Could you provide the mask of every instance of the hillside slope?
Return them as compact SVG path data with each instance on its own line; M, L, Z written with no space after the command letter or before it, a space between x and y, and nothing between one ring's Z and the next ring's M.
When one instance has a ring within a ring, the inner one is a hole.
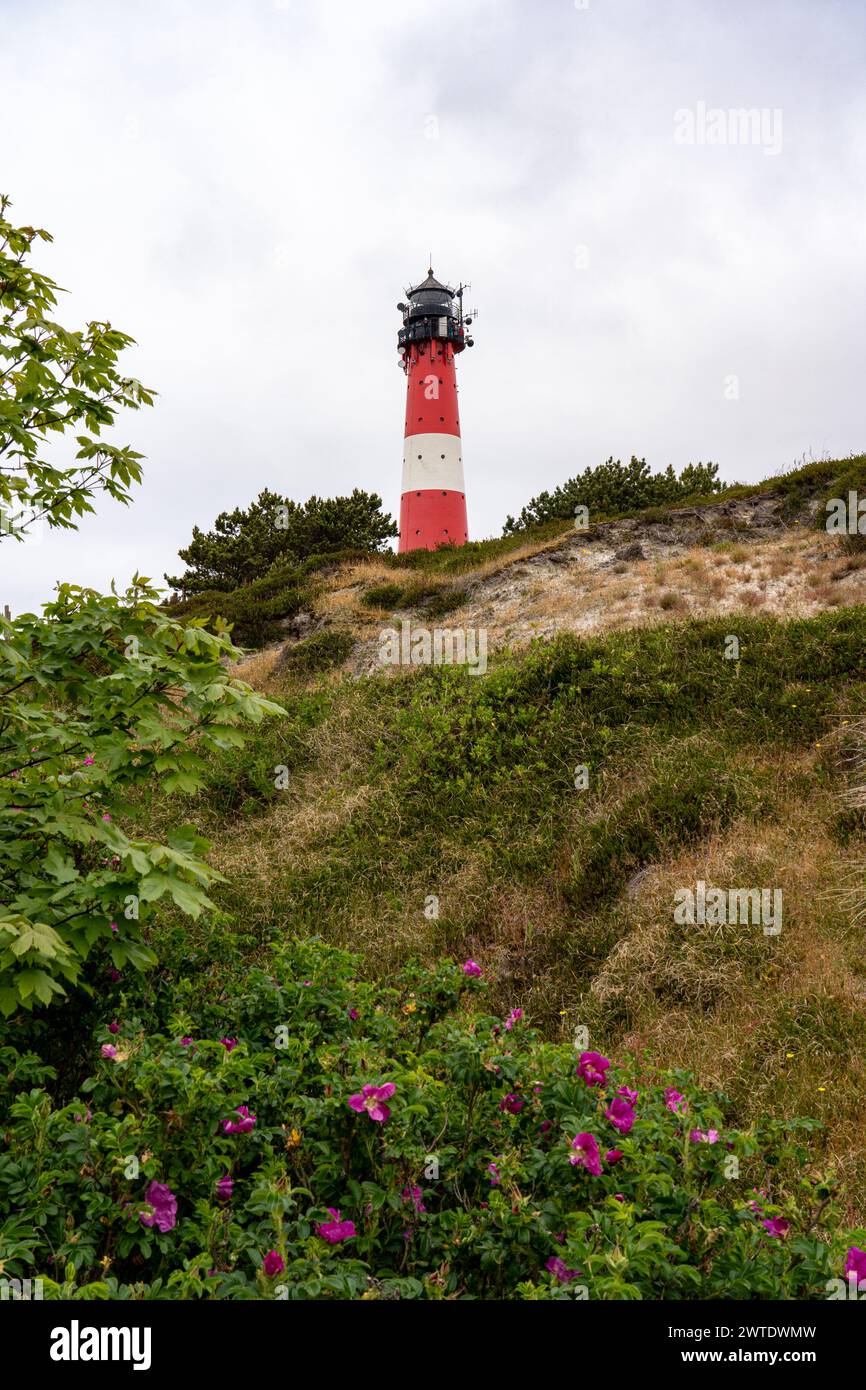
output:
M785 520L783 495L771 494L750 499L676 511L663 521L630 518L600 524L587 531L574 530L528 554L506 559L489 572L461 580L454 609L432 619L412 607L392 609L392 616L487 631L489 652L570 631L582 635L642 626L669 617L704 616L759 610L780 615L808 615L866 599L866 556L843 554L835 539L805 523ZM350 618L360 642L350 666L355 673L372 673L380 666L378 634L387 609L378 609L378 623L361 610L364 586L385 576L369 564L351 567L320 601L320 615L337 622Z
M379 561L348 562L332 574L295 640L245 661L241 672L283 700L288 717L262 729L255 748L214 762L208 788L190 801L187 815L213 840L212 858L228 879L217 900L251 961L273 940L310 933L363 950L371 975L383 976L409 957L471 956L482 963L500 1008L519 1007L552 1038L566 1040L585 1026L593 1047L654 1065L691 1067L704 1084L723 1087L741 1124L764 1115L815 1117L827 1127L819 1154L840 1172L852 1218L864 1216L866 1089L866 972L860 916L866 825L863 809L847 805L851 763L866 738L866 568L856 547L785 514L784 499L769 493L658 517L629 518L544 539L454 576L406 575ZM453 667L380 669L377 654L381 630L401 619L490 627L490 668L483 680ZM782 933L765 935L760 925L677 925L676 894L698 884L782 891ZM388 583L405 606L370 604ZM731 634L739 640L739 659L726 659Z

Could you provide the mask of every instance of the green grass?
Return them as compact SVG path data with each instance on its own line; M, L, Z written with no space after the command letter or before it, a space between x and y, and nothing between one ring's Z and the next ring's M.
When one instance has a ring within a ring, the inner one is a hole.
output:
M453 611L463 603L467 596L467 591L458 585L438 578L415 577L403 582L385 582L372 585L365 590L360 601L367 607L389 611L413 609L429 620L435 620Z
M207 786L181 812L215 840L215 860L230 880L217 891L221 966L214 957L212 924L190 925L164 913L152 934L158 954L176 955L181 939L197 973L196 992L264 955L267 944L300 932L361 949L372 977L387 974L412 956L471 955L484 961L500 1008L520 1003L551 1038L562 1038L579 1022L591 1026L593 1045L619 1052L643 1045L650 1061L692 1066L709 1081L729 1086L742 1122L759 1113L819 1115L854 1190L866 1177L857 1137L864 1121L864 1020L857 999L864 986L862 939L834 896L840 863L866 849L863 816L839 810L844 748L833 744L866 709L866 608L851 608L786 622L756 615L653 627L581 641L569 635L516 654L499 653L483 680L447 666L355 681L298 677L284 696L287 718L264 723L249 749L226 753L209 766ZM784 883L788 916L783 936L676 929L669 906L674 883L693 883L721 843L732 884ZM179 807L158 803L138 807L143 823L178 817ZM828 1035L842 1060L832 1095L826 1087ZM645 872L662 876L656 897L629 896ZM741 661L724 660L725 639L733 627L740 639ZM574 787L576 766L589 767L588 789ZM289 768L288 788L274 787L277 766ZM439 916L424 915L430 894L439 898Z
M865 685L866 613L853 608L784 624L768 618L736 618L742 658L738 664L722 659L730 619L620 633L584 642L569 636L498 662L483 681L446 667L306 692L291 701L290 717L264 726L253 749L227 755L213 766L209 784L186 809L214 834L243 806L254 817L282 806L302 814L306 779L317 768L316 734L327 723L355 729L351 756L323 770L333 800L363 782L371 791L363 807L337 824L300 863L276 857L271 870L287 922L301 921L339 939L344 917L366 910L406 879L441 874L442 854L472 850L491 862L498 880L545 875L562 855L580 865L566 874L575 909L608 897L631 871L750 807L757 817L774 814L766 789L739 776L736 757L753 749L806 750L834 723L841 704L862 707ZM616 794L651 747L655 762L631 797ZM225 890L226 905L255 914L247 884ZM272 769L279 763L298 775L288 796L274 789ZM590 791L577 793L572 782L577 764L590 767Z
M528 544L537 544L557 538L573 529L573 520L556 519L509 536L472 541L462 546L442 546L433 551L415 550L400 555L384 556L385 562L397 569L406 569L457 575L466 573L490 561L505 558L510 554Z

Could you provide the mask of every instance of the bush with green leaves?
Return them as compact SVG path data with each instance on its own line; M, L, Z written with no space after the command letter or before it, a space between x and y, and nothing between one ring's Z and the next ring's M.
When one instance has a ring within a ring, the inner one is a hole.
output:
M845 555L859 555L866 549L866 457L861 456L847 461L829 487L820 496L813 523L817 529L825 530L832 525L837 528L829 533L840 537L840 548ZM842 518L843 530L839 530L839 502L843 503Z
M165 576L166 582L185 597L211 591L230 592L268 576L274 566L296 565L312 557L355 547L365 553L381 551L398 530L391 516L383 513L381 497L355 488L350 496L324 499L313 496L303 505L265 488L248 508L219 513L210 532L194 526L191 544L178 552L188 567L181 576Z
M435 577L429 578L422 575L400 582L382 582L370 586L361 594L361 601L365 606L389 611L415 609L431 621L445 616L461 606L467 597L467 590L451 582Z
M130 485L141 480L141 455L127 446L110 445L99 437L103 428L113 425L119 410L153 404L152 392L117 370L119 354L135 340L106 322L91 321L81 330L67 330L53 318L60 289L53 280L31 267L29 260L34 241L51 242L49 232L29 226L15 227L8 219L9 197L0 195L0 537L21 539L28 528L43 518L50 527L74 528L82 515L94 510L91 499L99 491L127 504ZM61 436L78 428L76 462L69 468L49 459L44 451Z
M238 655L225 634L206 632L195 620L183 627L160 610L148 580L136 578L127 593L107 595L65 584L40 616L27 614L3 623L0 645L0 1012L53 1003L74 982L94 983L83 970L90 957L102 969L144 968L154 960L143 933L148 917L166 897L193 917L209 904L207 888L217 876L201 857L207 846L192 827L180 826L162 844L128 836L124 828L124 802L135 786L154 782L167 791L193 792L199 786L207 752L243 744L242 723L283 711L228 675L225 659Z
M428 971L410 966L387 984L363 980L354 956L309 939L281 945L235 987L204 990L188 979L161 991L156 1009L135 989L108 1002L88 1049L86 1073L65 1097L23 1035L0 1055L0 1101L6 1113L6 1145L0 1157L0 1260L11 1277L43 1277L46 1297L223 1298L795 1299L826 1298L827 1282L843 1274L847 1250L864 1235L839 1231L832 1176L808 1167L809 1122L771 1122L742 1131L731 1124L724 1096L702 1094L685 1074L662 1075L648 1065L616 1066L588 1047L541 1042L517 1007L501 1018L485 1011L481 966L443 962ZM793 1183L780 1176L794 1160L800 1173Z
M510 516L506 520L502 534L507 535L557 519L574 518L577 506L586 507L592 519L678 502L690 497L711 496L720 492L723 486L718 477L718 465L711 463L688 464L678 476L670 464L664 472L652 473L646 461L633 456L627 466L611 457L603 465L587 468L552 491L543 491L523 507L517 520Z
M280 675L292 673L303 677L330 670L344 662L355 646L355 638L351 632L326 628L303 639L294 645L285 647L281 655L277 670Z
M231 629L233 638L242 645L258 647L285 637L291 619L304 610L312 607L321 589L324 575L348 561L366 558L368 552L349 547L323 554L312 555L302 562L284 559L275 561L263 576L230 590L202 590L182 599L172 598L165 605L167 613L180 618L195 617L205 619L209 627L219 630L220 624Z

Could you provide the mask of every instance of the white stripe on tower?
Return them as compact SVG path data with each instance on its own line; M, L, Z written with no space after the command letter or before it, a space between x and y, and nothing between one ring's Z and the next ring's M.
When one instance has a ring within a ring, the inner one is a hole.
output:
M462 458L462 441L459 435L435 433L426 433L406 436L404 442L402 485L402 492L438 489L465 493Z

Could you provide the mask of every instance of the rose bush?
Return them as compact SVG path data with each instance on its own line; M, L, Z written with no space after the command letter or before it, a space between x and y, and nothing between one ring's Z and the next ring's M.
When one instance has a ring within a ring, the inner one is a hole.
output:
M831 1177L809 1169L807 1120L735 1129L724 1096L701 1094L685 1074L667 1075L538 1039L517 1006L503 1020L484 1011L484 977L455 963L408 969L388 985L363 980L353 955L309 940L281 946L234 986L177 980L152 989L136 980L104 1000L105 1018L88 1041L87 1075L74 1079L74 1093L61 1095L52 1070L24 1042L0 1050L0 1259L7 1276L43 1276L46 1296L134 1298L511 1298L534 1299L822 1298L866 1233L838 1231Z

